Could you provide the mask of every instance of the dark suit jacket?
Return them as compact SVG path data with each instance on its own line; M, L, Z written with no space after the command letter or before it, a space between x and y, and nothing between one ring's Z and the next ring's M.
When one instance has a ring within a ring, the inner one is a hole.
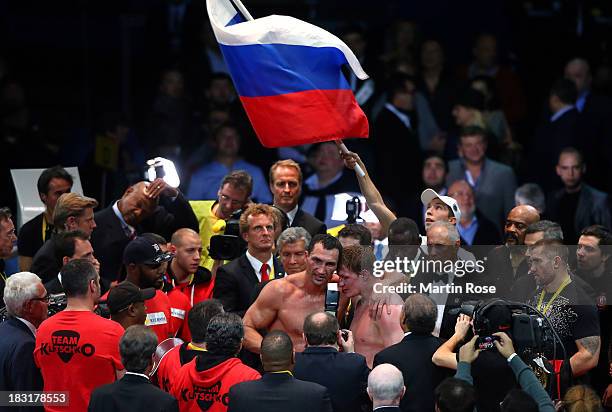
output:
M115 214L112 205L95 213L96 228L91 235L91 243L96 257L100 263L100 276L109 280L118 280L122 264L123 251L129 240L122 227L119 219ZM174 202L164 197L160 200L160 204L152 215L135 227L137 234L150 232L158 234L169 240L174 232L181 228L190 228L198 232L199 228L197 219L187 200L180 193Z
M321 221L310 214L298 208L298 210L292 223L290 227L303 227L313 237L317 234L325 234L327 229L326 225Z
M213 297L221 301L226 312L233 312L242 317L254 300L259 282L259 280L245 253L236 259L218 268L213 291ZM276 278L284 276L284 270L276 257L273 257L274 273Z
M461 246L475 255L479 259L485 258L493 248L501 243L501 235L497 226L483 215L478 209L475 214L478 222L478 227L471 246L469 245L462 239Z
M234 385L230 390L228 412L276 412L281 411L302 412L332 412L332 407L328 390L319 384L299 380L286 373L271 374L267 373L259 380L244 382Z
M374 356L374 366L385 363L394 364L402 373L406 391L400 403L402 411L410 411L421 412L434 411L434 400L433 393L438 384L445 378L451 374L446 369L435 366L430 359L442 343L442 340L430 334L426 335L410 333L400 342L385 349Z
M343 353L334 348L326 347L308 347L301 353L296 353L296 361L293 372L296 379L317 383L328 388L334 412L353 412L361 410L361 405L370 404L366 389L369 370L364 356L354 353Z
M599 224L611 229L611 221L608 195L588 185L583 183L580 193L574 221L574 229L577 234L586 227L595 224ZM564 194L564 189L561 189L549 195L547 205L547 212L551 220L555 221L559 221L560 217L559 213L560 203ZM566 239L571 242L578 240L576 239Z
M133 412L137 411L158 412L178 412L178 404L175 398L158 388L145 378L140 376L132 375L126 375L118 381L100 387L94 390L91 397L88 409L89 412Z
M30 271L40 277L43 283L48 282L57 276L61 268L61 263L56 259L55 252L55 238L51 236L36 253L33 258L32 264Z
M21 321L15 318L10 318L0 324L0 391L42 391L43 387L42 377L39 370L34 363L33 354L35 343L35 338L28 327ZM43 407L38 407L8 408L0 407L0 411L42 411Z

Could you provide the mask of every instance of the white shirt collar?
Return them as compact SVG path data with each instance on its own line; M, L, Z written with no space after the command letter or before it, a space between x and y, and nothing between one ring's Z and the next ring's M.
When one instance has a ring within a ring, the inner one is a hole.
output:
M399 111L396 107L389 103L385 103L385 108L393 113L408 129L412 129L412 127L410 119L408 115Z
M126 228L130 230L130 232L134 232L134 228L127 223L124 219L119 209L118 208L118 201L117 201L113 204L112 208L115 214L120 221L122 228Z
M293 224L293 220L294 220L298 210L298 205L296 205L293 209L287 212L286 213L287 216L289 221L289 225Z
M36 328L32 323L25 319L20 317L15 317L19 320L25 324L30 330L34 336L35 338L36 336Z
M411 334L413 332L409 331L404 333L404 337L405 337Z
M567 112L575 108L574 107L573 105L569 105L562 108L551 116L550 119L551 122L555 122L557 120Z
M150 379L147 375L139 373L131 372L127 371L126 370L125 375L131 375L140 376L146 378L147 380L151 380Z
M253 256L251 255L249 251L247 251L246 256L254 270L260 282L261 280L261 268L263 264L263 263ZM266 263L268 264L269 271L269 275L273 269L273 255L271 254L269 259Z

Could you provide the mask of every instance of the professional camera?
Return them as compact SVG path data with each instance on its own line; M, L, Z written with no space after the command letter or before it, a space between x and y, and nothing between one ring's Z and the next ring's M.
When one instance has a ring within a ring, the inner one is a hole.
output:
M53 294L49 295L48 313L48 317L50 317L61 311L65 309L67 304L67 299L65 293L59 293L57 294ZM0 310L0 322L7 320L9 316L8 315L6 307L2 307Z
M232 214L225 224L224 234L212 236L210 240L209 255L212 259L228 260L232 260L242 255L246 249L247 245L240 235L239 226L239 221L243 210L238 210Z
M337 312L339 303L339 298L338 283L328 283L327 286L325 299L324 310L329 313L335 316Z
M358 218L360 217L361 205L361 201L359 197L355 196L353 198L346 201L346 205L347 223L352 224L356 223Z

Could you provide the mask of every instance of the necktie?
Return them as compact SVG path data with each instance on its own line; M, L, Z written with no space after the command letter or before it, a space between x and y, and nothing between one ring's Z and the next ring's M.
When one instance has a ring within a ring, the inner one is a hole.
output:
M263 263L265 264L262 264L260 272L261 274L261 282L264 282L269 280L269 266L267 263Z
M384 244L381 242L376 244L375 252L375 256L377 261L381 261L383 258L383 252Z
M314 216L318 219L324 222L325 222L326 218L326 198L324 195L320 195L319 197L318 195L318 202L316 207Z

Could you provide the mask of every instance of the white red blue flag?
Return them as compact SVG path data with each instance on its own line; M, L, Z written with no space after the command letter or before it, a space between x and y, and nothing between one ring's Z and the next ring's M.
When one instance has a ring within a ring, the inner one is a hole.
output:
M352 137L368 137L368 120L356 101L349 85L341 70L347 63L359 79L368 79L355 55L344 42L330 33L316 26L291 17L274 15L253 20L241 3L237 2L238 11L229 0L207 0L207 10L213 29L240 98L258 138L265 147L291 146Z

